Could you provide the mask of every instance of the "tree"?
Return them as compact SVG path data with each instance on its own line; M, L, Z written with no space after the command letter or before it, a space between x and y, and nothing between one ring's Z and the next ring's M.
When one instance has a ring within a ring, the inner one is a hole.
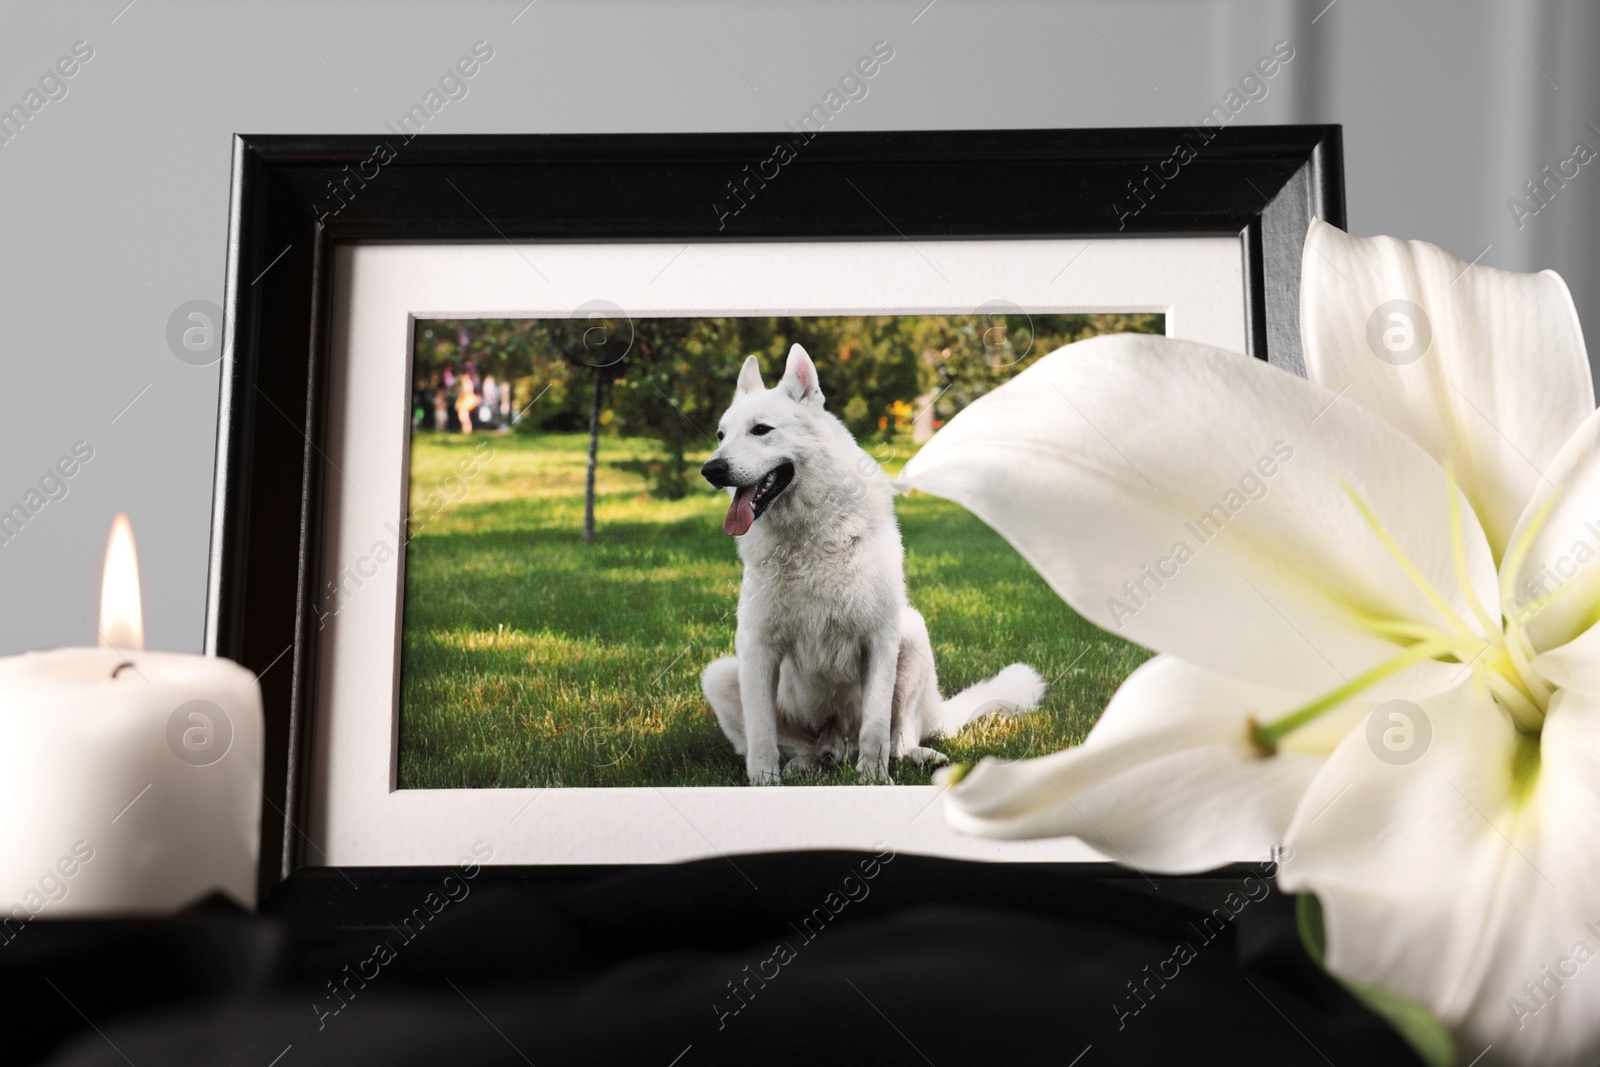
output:
M593 370L593 386L590 416L587 460L583 539L586 544L593 542L595 531L594 511L596 475L603 381L603 371L598 367Z
M564 351L569 359L577 359L590 366L593 380L589 417L583 540L587 544L593 543L595 535L595 488L603 391L606 377L614 373L632 349L635 340L633 324L619 308L601 301L595 301L578 310L586 311L585 317L557 321L550 335L553 343Z

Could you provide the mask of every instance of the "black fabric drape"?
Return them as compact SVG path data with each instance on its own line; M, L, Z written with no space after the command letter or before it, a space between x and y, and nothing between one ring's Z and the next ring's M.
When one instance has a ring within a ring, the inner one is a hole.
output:
M254 917L214 900L166 921L30 922L0 948L5 1061L85 1065L235 1064L264 1067L348 1064L640 1064L661 1067L713 1064L1079 1064L1416 1064L1401 1040L1305 958L1294 929L1292 903L1257 880L1229 923L1171 898L1196 895L1179 883L1100 879L1054 869L848 852L754 855L640 869L549 892L490 869L443 889L448 871L327 875L310 890L286 886Z

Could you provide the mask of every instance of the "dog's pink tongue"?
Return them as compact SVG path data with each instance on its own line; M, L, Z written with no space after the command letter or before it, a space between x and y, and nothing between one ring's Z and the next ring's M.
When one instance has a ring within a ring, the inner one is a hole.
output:
M737 537L741 536L749 530L755 519L753 500L757 487L752 485L737 489L724 520L723 528L726 534Z

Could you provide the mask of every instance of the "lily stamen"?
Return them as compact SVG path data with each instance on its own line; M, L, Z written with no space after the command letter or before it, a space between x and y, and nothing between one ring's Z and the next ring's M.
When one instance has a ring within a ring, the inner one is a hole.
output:
M1463 662L1481 653L1487 642L1478 635L1462 636L1447 634L1430 625L1363 612L1358 609L1352 611L1355 623L1362 628L1407 647L1420 642L1442 642L1450 644L1449 652Z
M1252 724L1250 739L1255 747L1264 752L1274 751L1278 743L1289 734L1376 684L1412 665L1450 651L1459 642L1448 639L1421 642L1392 658L1377 665L1346 683L1266 724Z
M1499 578L1502 612L1508 633L1521 634L1523 615L1517 611L1515 601L1515 582L1539 532L1559 498L1559 492L1552 492L1539 506L1530 518L1527 526L1513 544L1509 546L1499 572ZM1533 611L1548 605L1548 600L1533 606Z
M1475 633L1397 543L1351 485L1342 486L1395 562L1456 633L1451 635L1429 625L1356 610L1354 614L1359 625L1396 643L1409 642L1404 652L1268 724L1250 723L1250 741L1261 754L1269 756L1284 737L1387 677L1422 660L1450 656L1468 665L1473 675L1511 715L1519 730L1537 736L1553 692L1530 666L1532 646L1510 607L1511 578L1525 560L1536 534L1553 505L1554 494L1543 503L1517 541L1507 551L1500 578L1503 622L1498 625L1473 590L1467 559L1458 485L1451 472L1446 470L1452 556L1458 585L1484 634Z
M1342 483L1342 487L1391 556L1414 585L1435 608L1451 627L1464 637L1477 637L1450 604L1412 561L1383 526L1354 488L1347 483ZM1498 633L1497 628L1491 627L1491 632Z
M1510 670L1514 675L1519 687L1542 712L1546 709L1553 692L1530 666L1529 658L1525 653L1523 646L1524 642L1520 640L1508 643L1506 650Z
M1464 530L1461 516L1460 499L1461 494L1451 467L1446 466L1447 491L1450 525L1452 555L1457 581L1470 608L1480 625L1484 634L1489 635L1503 643L1502 629L1479 600L1474 589L1466 559Z
M1509 678L1487 667L1482 662L1473 664L1473 676L1482 682L1511 715L1519 730L1524 733L1537 735L1542 727L1544 713L1515 686Z

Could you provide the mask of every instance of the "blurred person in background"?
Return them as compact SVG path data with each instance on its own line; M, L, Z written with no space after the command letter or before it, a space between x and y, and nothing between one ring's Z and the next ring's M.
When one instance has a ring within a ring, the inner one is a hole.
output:
M473 432L473 412L481 404L475 389L472 376L466 372L458 376L455 406L462 434L469 435Z

